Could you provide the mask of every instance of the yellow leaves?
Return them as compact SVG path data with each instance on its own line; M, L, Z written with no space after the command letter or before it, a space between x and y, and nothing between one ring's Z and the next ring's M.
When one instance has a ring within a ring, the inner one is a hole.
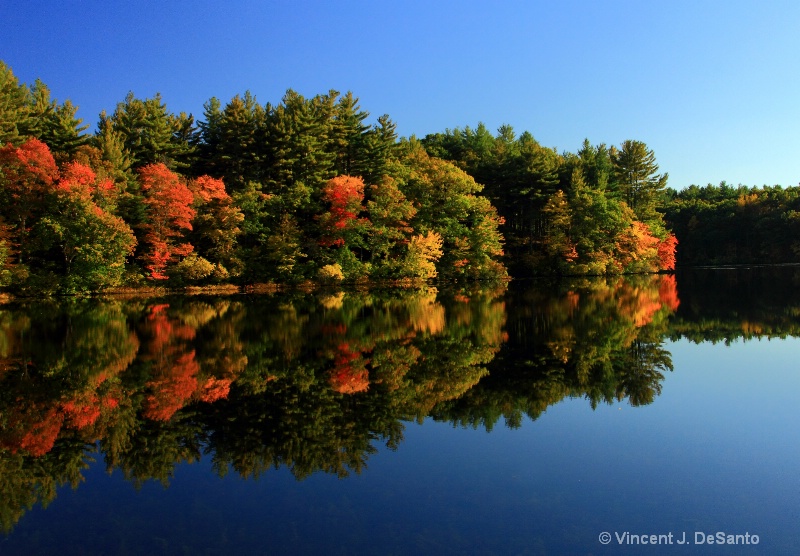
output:
M759 202L759 197L757 193L753 193L748 195L740 195L737 201L738 207L743 208L749 205L753 205Z
M414 330L423 332L433 335L440 333L445 329L446 323L445 309L441 304L436 301L436 292L423 295L409 303L409 312L410 322Z
M442 236L438 233L434 231L429 231L424 235L416 235L412 236L409 244L407 257L408 267L415 276L424 279L430 279L437 277L437 272L435 264L441 257L443 253L442 249L443 241Z

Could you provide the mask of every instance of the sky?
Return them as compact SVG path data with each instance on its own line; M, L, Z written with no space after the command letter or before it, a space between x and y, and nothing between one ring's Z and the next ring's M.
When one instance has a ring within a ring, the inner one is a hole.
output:
M669 186L680 189L692 184L798 185L800 176L800 1L617 0L371 1L143 0L3 0L0 4L0 57L25 84L40 78L59 102L69 99L79 107L78 115L94 130L100 110L111 112L130 90L141 99L160 93L170 111L191 113L201 120L204 103L214 95L224 103L249 89L261 104L278 103L289 88L309 97L332 90L354 92L373 123L382 113L391 116L401 136L417 136L484 123L491 131L510 123L517 133L528 130L542 145L575 153L586 137L594 144L618 145L628 139L643 141L654 151L661 172L669 172Z

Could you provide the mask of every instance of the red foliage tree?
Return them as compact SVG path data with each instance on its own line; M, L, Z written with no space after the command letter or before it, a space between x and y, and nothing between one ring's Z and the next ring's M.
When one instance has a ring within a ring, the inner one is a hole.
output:
M221 378L209 377L203 386L200 396L201 401L207 402L211 403L220 399L225 399L229 395L230 389L233 379L229 378Z
M47 403L28 403L23 406L18 406L17 411L12 412L4 429L0 431L0 448L8 448L13 454L22 450L36 457L45 455L52 449L63 425L64 416L55 405Z
M346 243L345 232L352 226L358 215L364 208L362 204L364 199L364 183L361 178L341 175L328 181L323 190L324 199L330 205L330 209L320 217L320 224L322 231L322 236L319 242L321 246L341 246Z
M97 179L97 175L92 168L84 164L77 162L71 162L61 167L61 171L60 178L57 185L57 189L69 192L84 198L88 198L98 196L103 196L114 190L114 183L108 178L100 180Z
M163 164L152 164L142 168L139 173L142 187L145 197L144 202L147 215L147 221L144 226L145 233L144 237L145 251L143 259L152 279L159 280L169 278L164 272L168 265L191 253L194 247L184 240L186 232L192 230L191 222L196 213L192 206L194 196L179 175L173 172Z
M45 194L52 190L59 174L55 161L46 144L36 139L30 139L17 148L9 144L0 149L0 210L0 214L13 228L11 235L14 242L19 244L20 250L24 255L27 237L34 219L40 212L44 204Z
M71 426L76 429L81 429L93 425L97 420L101 413L101 401L94 391L89 393L85 393L63 403L61 407Z
M676 248L678 241L674 234L669 234L666 239L659 243L658 248L659 265L661 270L674 270L676 262Z

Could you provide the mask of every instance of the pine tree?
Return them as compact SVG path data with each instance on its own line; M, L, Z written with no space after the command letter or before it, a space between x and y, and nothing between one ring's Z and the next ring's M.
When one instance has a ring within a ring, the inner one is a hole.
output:
M655 161L655 155L652 149L648 149L645 143L633 140L626 140L621 144L621 149L612 156L617 180L616 189L616 195L627 204L634 212L638 220L646 223L653 220L662 222L661 217L656 211L659 196L666 188L668 174L657 174L659 168Z
M168 168L179 169L186 166L185 158L192 150L185 127L189 116L179 117L169 113L159 94L152 98L143 100L135 98L132 92L126 96L125 101L118 104L110 119L113 130L121 134L125 149L129 154L133 168L139 168L149 164L164 163Z
M29 96L30 120L26 134L38 138L47 144L56 159L65 161L71 158L80 147L89 143L90 137L82 133L89 127L76 117L77 109L68 99L62 104L58 104L57 100L51 98L49 89L41 80L37 79L31 88Z
M28 89L24 84L20 84L10 68L0 60L0 148L10 142L17 145L24 141L24 135L21 131L29 127L29 120Z
M364 120L369 116L368 112L360 110L357 98L353 96L351 91L339 98L331 121L331 128L329 135L331 149L335 154L335 170L338 175L358 176L363 178L368 168L368 155L367 146L369 126L364 124Z
M327 117L333 112L333 96L335 92L308 100L294 91L288 90L281 104L271 111L267 119L267 131L269 138L267 155L270 164L266 169L265 192L278 195L288 210L300 210L313 213L318 212L322 186L335 174L333 154L326 148L329 140L329 121Z
M264 108L259 105L248 90L243 96L236 95L217 116L210 114L216 120L212 123L216 145L215 151L209 157L213 171L221 177L232 191L241 190L249 181L258 181L260 177L261 152L263 148L261 141L265 120Z
M371 185L380 183L384 176L388 176L388 168L389 162L394 155L397 140L396 125L386 113L378 118L377 123L366 133L365 142L365 147L366 164L362 171L364 182Z

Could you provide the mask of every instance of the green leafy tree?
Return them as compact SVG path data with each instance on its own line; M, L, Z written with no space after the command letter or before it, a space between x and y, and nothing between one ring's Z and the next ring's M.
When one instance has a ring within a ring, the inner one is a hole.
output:
M370 199L367 203L367 214L372 224L369 233L368 247L374 276L390 278L394 276L402 275L402 260L408 248L411 235L413 231L410 222L417 212L413 205L399 189L395 180L386 176L379 184L370 186Z
M120 285L123 276L126 260L133 252L136 240L132 230L124 221L100 208L92 199L99 189L114 187L109 180L98 182L94 173L91 169L78 163L71 163L62 170L62 176L49 198L44 215L37 223L34 232L36 246L43 251L56 250L60 256L62 280L61 289L66 292L85 291L96 291L105 287Z
M498 230L503 221L485 198L477 196L483 187L470 176L451 163L429 156L418 142L412 141L403 146L405 152L395 167L403 193L413 202L417 212L410 225L419 232L425 234L429 231L435 231L441 236L443 243L443 253L437 267L441 277L501 278L506 276L505 267L498 261L502 255L502 236Z

